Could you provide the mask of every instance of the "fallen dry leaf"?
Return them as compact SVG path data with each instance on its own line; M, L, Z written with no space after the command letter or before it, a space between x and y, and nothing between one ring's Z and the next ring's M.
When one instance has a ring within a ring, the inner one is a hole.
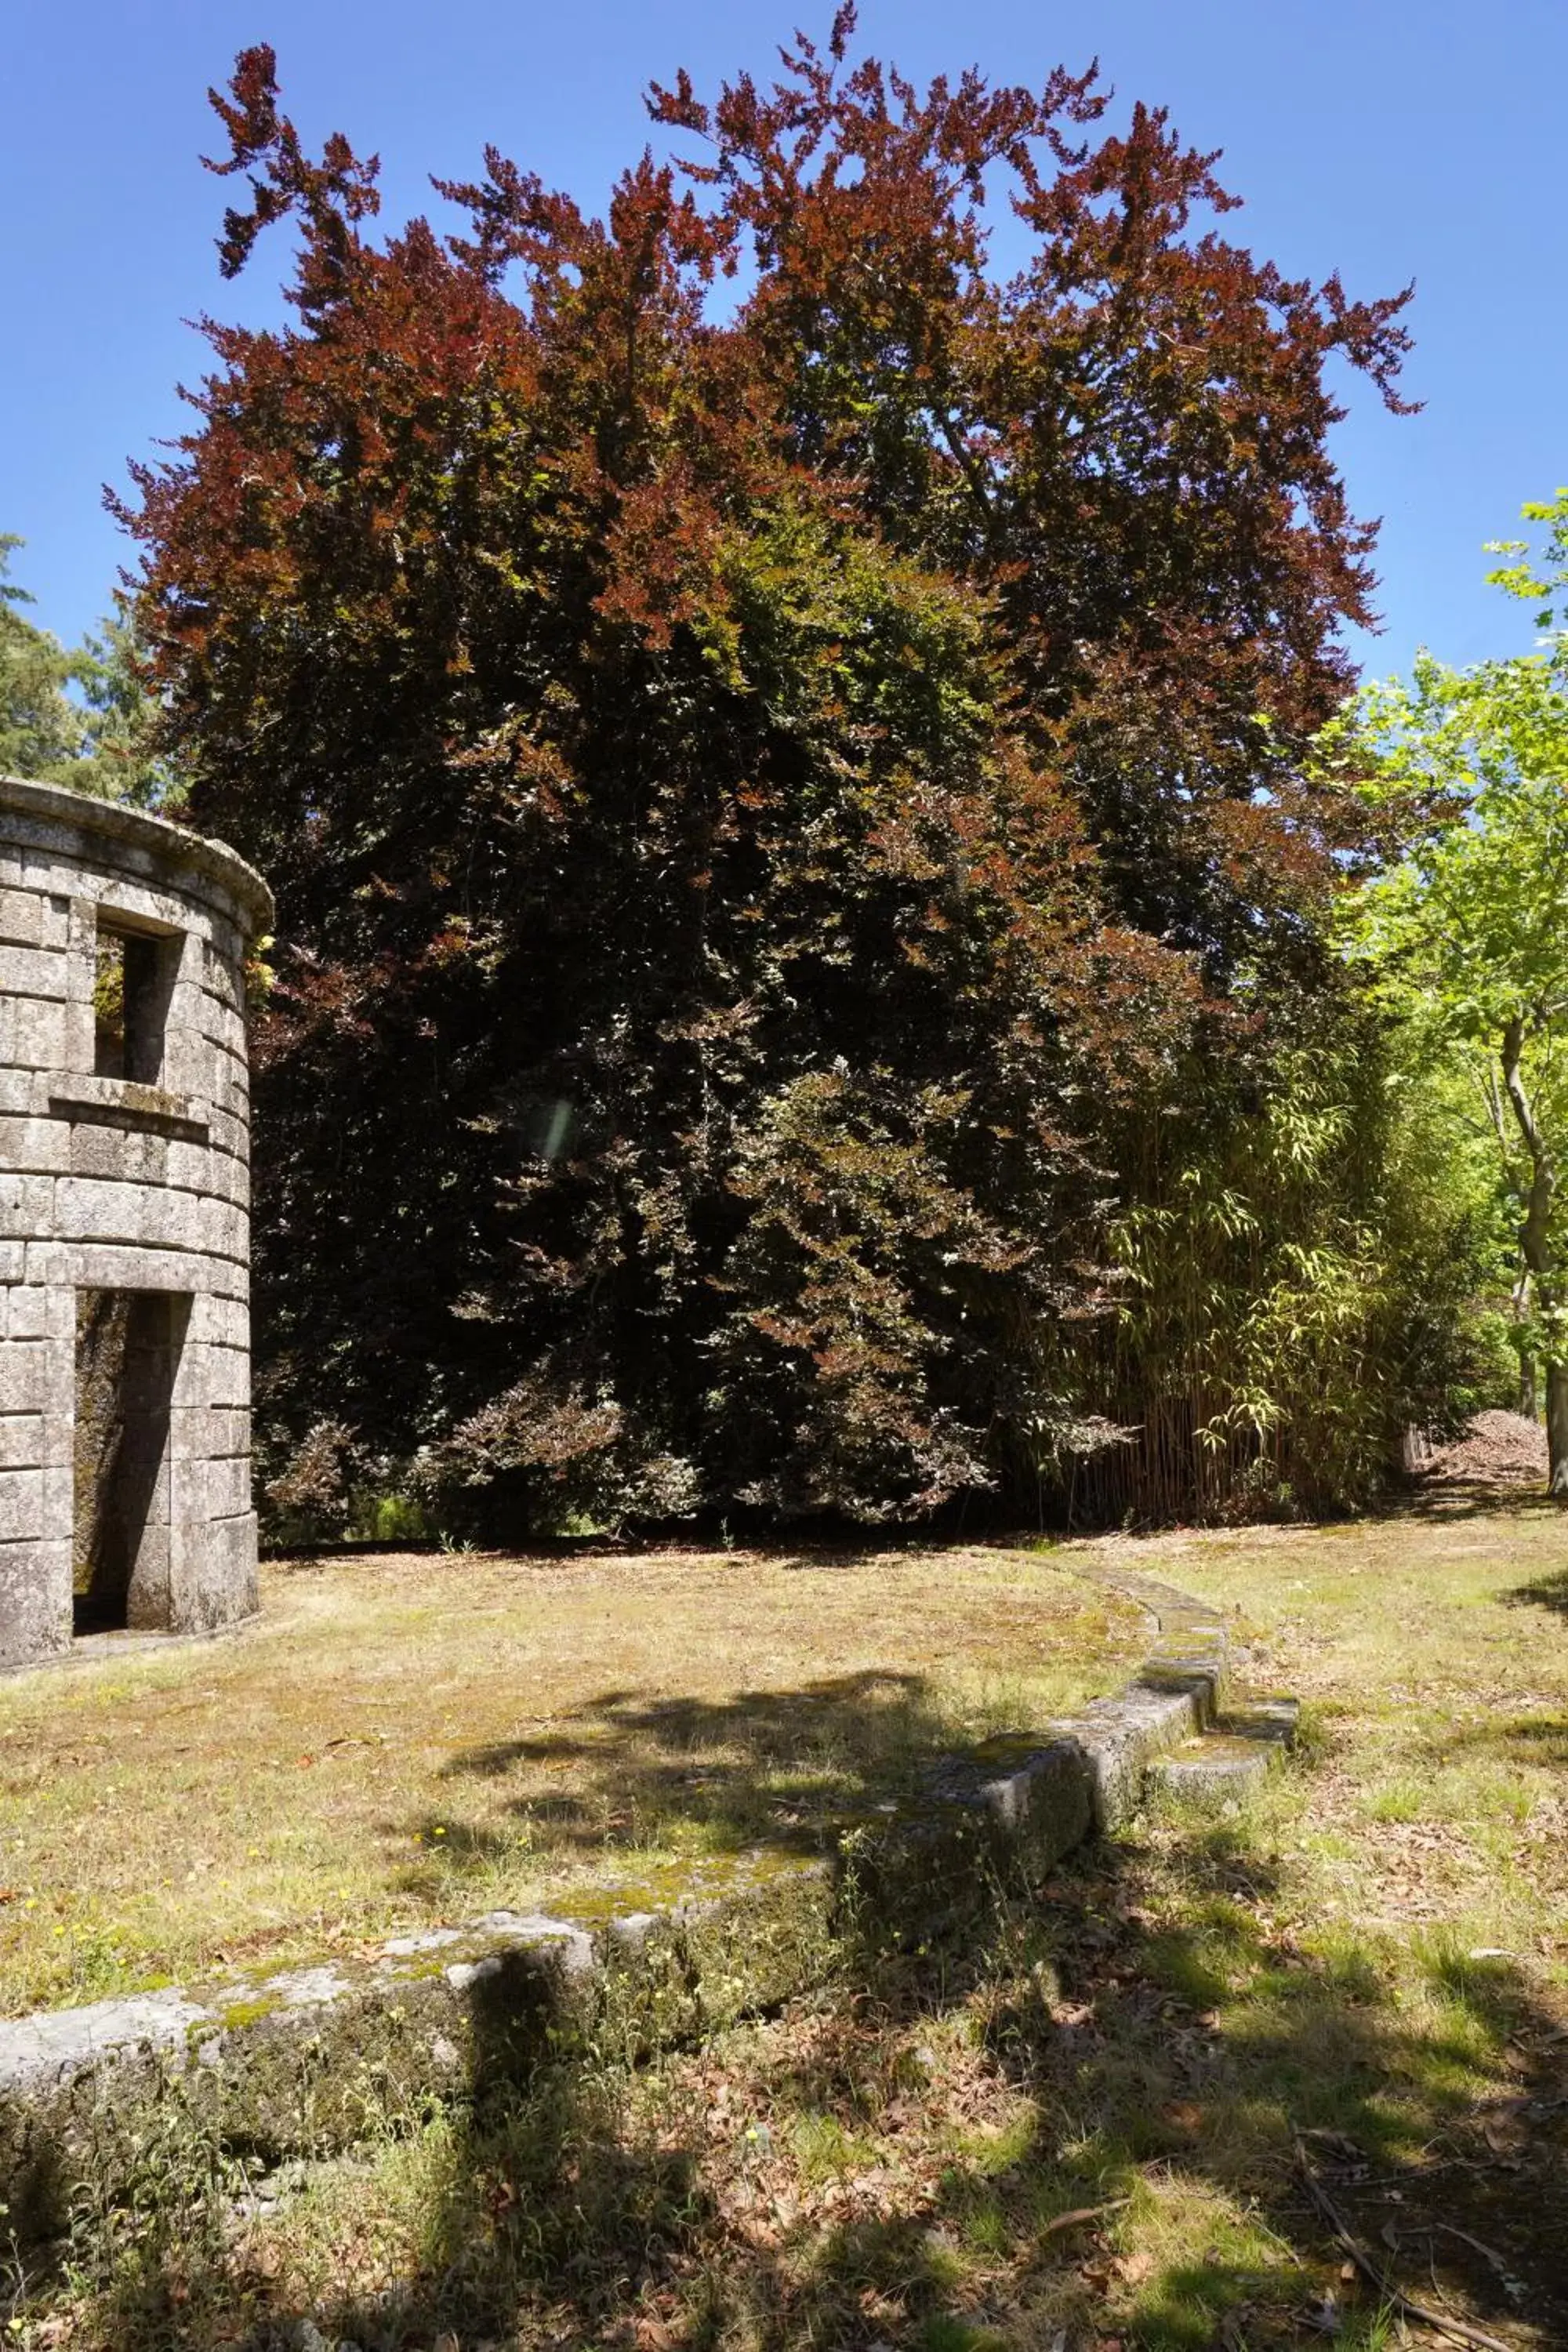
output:
M1093 2221L1128 2202L1127 2199L1121 2198L1096 2205L1071 2210L1055 2216L1042 2227L1040 2235L1045 2238Z

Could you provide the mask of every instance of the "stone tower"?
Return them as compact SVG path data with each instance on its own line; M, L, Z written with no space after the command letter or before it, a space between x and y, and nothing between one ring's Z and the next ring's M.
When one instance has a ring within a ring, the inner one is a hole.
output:
M255 1610L257 1539L249 1482L248 1094L242 964L247 944L271 926L268 887L234 853L151 815L50 785L0 779L0 1667L44 1660L68 1650L76 1631L216 1629Z

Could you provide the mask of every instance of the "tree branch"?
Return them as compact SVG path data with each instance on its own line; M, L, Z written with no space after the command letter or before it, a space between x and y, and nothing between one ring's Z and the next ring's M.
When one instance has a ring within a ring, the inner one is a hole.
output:
M1536 1118L1522 1077L1521 1066L1525 1030L1523 1016L1515 1016L1505 1025L1500 1043L1500 1058L1505 1089L1530 1160L1531 1180L1520 1244L1528 1267L1540 1278L1551 1276L1549 1226L1555 1189L1555 1173L1549 1147Z

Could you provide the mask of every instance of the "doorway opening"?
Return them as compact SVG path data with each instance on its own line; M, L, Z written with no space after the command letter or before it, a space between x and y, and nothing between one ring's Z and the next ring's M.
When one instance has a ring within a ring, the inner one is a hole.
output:
M171 1622L172 1412L175 1379L191 1304L187 1295L84 1288L77 1293L74 1482L73 1628L79 1634L130 1628L166 1629Z

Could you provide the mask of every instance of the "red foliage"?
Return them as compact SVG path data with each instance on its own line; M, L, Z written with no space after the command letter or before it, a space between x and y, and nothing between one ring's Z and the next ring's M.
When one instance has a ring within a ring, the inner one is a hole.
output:
M480 183L436 182L468 227L443 239L422 219L374 243L375 168L335 137L314 161L280 110L271 51L247 50L218 110L250 203L227 212L219 257L232 276L268 224L293 222L297 325L279 335L208 325L216 363L174 462L135 469L142 613L198 822L257 856L280 892L280 981L262 1032L261 1294L275 1409L293 1428L344 1420L402 1449L503 1430L510 1465L580 1459L521 1427L612 1429L628 1492L639 1460L693 1464L692 1492L871 1510L913 1507L1005 1472L1063 1404L1064 1324L1103 1298L1094 1261L1112 1107L1160 1100L1200 1019L1220 1066L1247 1030L1232 994L1261 965L1320 985L1315 910L1331 886L1342 818L1299 781L1300 749L1347 683L1340 625L1368 619L1370 528L1352 519L1327 444L1335 359L1397 401L1401 304L1286 280L1218 232L1234 200L1155 110L1110 134L1094 72L994 90L974 72L921 92L871 58L851 65L848 5L824 49L801 37L772 89L742 79L705 104L683 74L649 111L700 152L627 170L602 222L490 149ZM1033 249L1010 284L988 271L984 207L1005 184ZM744 269L752 291L727 314L712 289Z

